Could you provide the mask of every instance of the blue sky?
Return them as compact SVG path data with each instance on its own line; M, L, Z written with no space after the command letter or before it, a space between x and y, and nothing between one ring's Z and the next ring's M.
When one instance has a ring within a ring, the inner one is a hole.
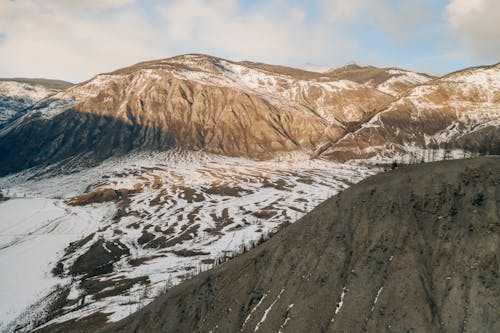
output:
M336 65L351 61L357 61L378 66L397 66L438 75L470 66L500 62L500 39L496 36L500 28L500 0L346 0L259 0L255 1L241 0L98 0L76 1L52 0L5 0L0 3L0 77L21 76L59 78L76 82L87 79L96 74L127 66L139 61L168 57L185 53L205 53L235 60L249 60L294 66L309 63L324 65Z

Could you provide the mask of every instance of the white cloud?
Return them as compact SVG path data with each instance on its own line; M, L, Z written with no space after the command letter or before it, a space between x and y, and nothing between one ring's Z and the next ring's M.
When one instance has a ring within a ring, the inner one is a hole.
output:
M500 1L496 0L451 0L447 6L446 17L453 32L463 43L466 52L486 59L490 59L494 61L500 61Z
M84 6L80 4L71 7L68 1L4 1L0 3L0 29L5 35L5 39L0 45L0 72L18 76L33 76L55 78L63 78L71 80L84 80L95 74L116 69L161 54L155 46L158 34L148 23L131 8L125 8L116 15L105 13L104 10L127 5L132 1L125 0L87 1ZM92 7L92 3L100 4Z
M188 40L190 45L195 45L201 50L216 51L238 58L246 58L255 60L281 62L287 60L300 58L307 59L320 51L333 56L339 52L335 45L343 45L343 52L347 52L353 48L352 43L346 40L334 31L320 24L309 26L303 24L305 13L297 8L288 9L283 16L283 8L279 9L273 7L272 1L259 11L241 13L237 0L210 1L206 0L184 0L162 5L157 8L167 25L166 36L176 41L181 42Z
M396 1L390 0L322 0L325 16L332 21L347 21L364 20L368 19L373 21L378 29L382 29L385 33L397 40L403 40L409 38L413 35L418 34L418 30L417 26L423 22L431 13L430 6L435 0L400 0Z
M145 14L143 4L133 0L101 0L79 1L49 0L0 1L0 31L4 34L0 43L0 75L61 78L76 81L87 79L93 75L133 64L140 61L171 56L181 53L201 52L226 57L280 63L301 62L322 55L323 59L332 59L339 54L347 54L355 49L355 43L343 37L328 26L321 23L306 24L304 8L289 6L285 0L271 0L250 9L241 7L241 0L173 0L162 2L150 9L154 14Z

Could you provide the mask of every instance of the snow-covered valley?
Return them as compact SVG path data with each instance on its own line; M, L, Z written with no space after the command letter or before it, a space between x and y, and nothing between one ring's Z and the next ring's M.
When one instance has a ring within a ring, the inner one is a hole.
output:
M306 154L297 153L281 155L270 161L258 161L192 152L143 153L108 160L95 167L64 175L35 176L41 170L32 170L0 179L0 187L4 195L12 198L0 204L0 259L4 273L1 277L0 295L13 301L3 303L0 309L0 329L28 331L41 323L49 324L102 314L112 321L119 320L150 302L162 291L249 249L300 217L328 197L374 173L376 169L354 164L338 164L321 160L310 160Z

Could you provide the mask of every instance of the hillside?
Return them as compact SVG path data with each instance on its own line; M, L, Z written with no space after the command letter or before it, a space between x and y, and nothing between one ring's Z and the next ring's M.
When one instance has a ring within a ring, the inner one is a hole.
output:
M396 96L400 95L409 89L427 82L431 81L434 77L426 74L418 73L403 69L391 67L383 68L373 67L375 66L360 65L355 63L352 63L333 68L324 74L334 78L348 80L356 82L376 89L390 95Z
M19 78L0 78L0 83L1 81L8 82L16 82L23 83L35 86L41 86L47 88L45 89L60 90L65 89L70 87L75 84L70 82L59 80L39 78Z
M453 150L495 154L500 153L500 64L490 66L476 67L450 74L413 88L365 123L358 129L332 144L330 148L325 150L322 156L336 160L396 158L407 155L414 155L418 160L423 159L428 160L443 159L443 150ZM435 151L441 149L440 153Z
M72 84L68 82L58 80L38 79L16 78L0 78L0 128L20 116L30 107L37 102L46 97L54 94L58 91L70 87Z
M300 151L312 151L316 146L336 140L343 136L353 124L365 121L393 99L389 95L355 82L313 78L303 79L204 55L186 55L167 59L142 63L110 73L99 75L88 81L71 87L35 105L26 116L11 124L0 133L0 154L10 162L0 166L0 175L42 164L52 163L87 154L86 161L93 159L97 161L137 149L167 150L175 147L193 150L199 150L231 156L241 156L259 159L272 157L275 152Z
M500 329L496 307L499 295L498 258L499 231L500 157L488 157L469 160L450 161L412 166L372 177L329 199L297 222L278 234L269 241L246 254L169 290L156 301L122 321L105 328L100 332L252 332L256 331L317 332L387 332L438 332L447 331L494 332ZM38 331L62 332L79 331L86 324L100 325L98 316L59 326L50 326Z

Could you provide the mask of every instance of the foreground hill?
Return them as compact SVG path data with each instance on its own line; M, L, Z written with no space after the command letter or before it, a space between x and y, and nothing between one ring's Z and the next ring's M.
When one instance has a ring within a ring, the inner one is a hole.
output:
M494 332L500 329L497 309L499 294L498 259L499 230L500 158L491 157L468 160L450 161L406 167L392 172L371 177L323 203L296 223L279 233L269 241L248 253L169 290L156 301L126 319L103 330L107 332L327 332L444 332ZM89 322L84 320L60 327L45 327L50 332L75 330Z

